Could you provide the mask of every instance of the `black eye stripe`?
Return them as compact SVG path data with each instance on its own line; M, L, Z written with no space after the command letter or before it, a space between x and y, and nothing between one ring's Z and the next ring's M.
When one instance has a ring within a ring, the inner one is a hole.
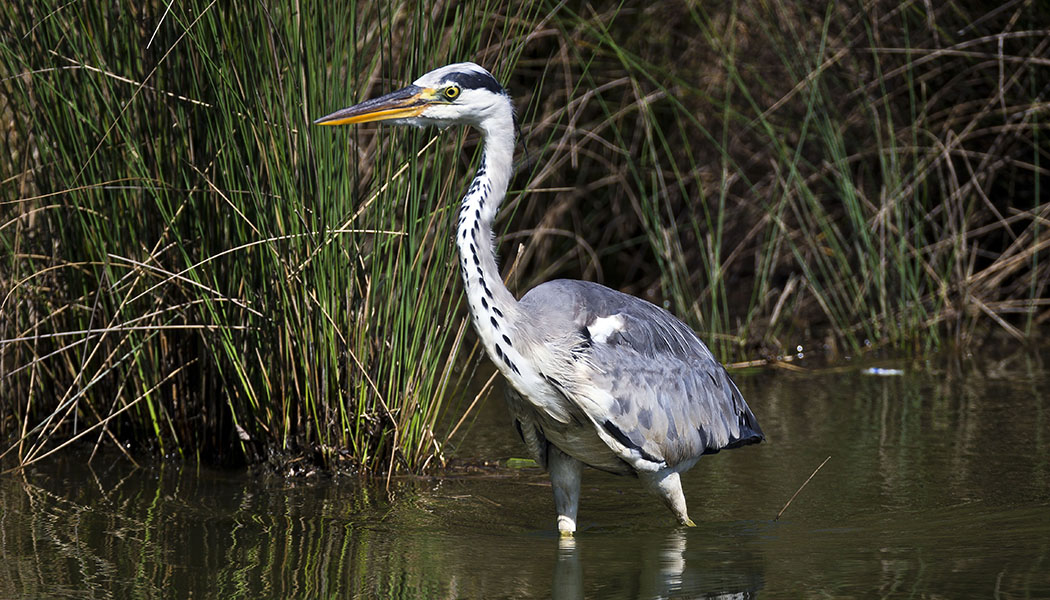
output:
M449 75L444 80L455 83L465 89L485 89L495 94L506 95L505 91L499 83L490 75L486 73L472 72L456 72Z

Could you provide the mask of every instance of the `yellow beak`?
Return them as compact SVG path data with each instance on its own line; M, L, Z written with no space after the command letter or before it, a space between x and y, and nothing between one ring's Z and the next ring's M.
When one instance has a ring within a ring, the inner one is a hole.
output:
M438 95L434 89L411 85L396 91L340 110L318 119L313 123L321 125L343 125L413 117L418 116L429 106L440 101Z

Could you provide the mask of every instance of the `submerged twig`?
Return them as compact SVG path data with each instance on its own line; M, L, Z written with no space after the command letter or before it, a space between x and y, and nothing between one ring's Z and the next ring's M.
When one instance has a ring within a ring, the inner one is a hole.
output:
M794 499L824 465L830 460L831 456L829 455L813 472L801 485L778 513L774 519L774 521L778 521L779 519Z

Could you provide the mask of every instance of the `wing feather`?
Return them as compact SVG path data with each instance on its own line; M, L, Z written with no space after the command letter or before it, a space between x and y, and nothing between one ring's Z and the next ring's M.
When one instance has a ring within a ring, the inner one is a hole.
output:
M645 301L589 282L558 280L535 288L521 300L526 310L540 315L546 325L569 329L571 351L548 353L546 369L558 371L565 395L594 423L600 437L623 459L640 470L691 465L701 455L760 441L765 438L755 418L731 377L690 328L665 310ZM602 334L592 336L588 326L598 323Z

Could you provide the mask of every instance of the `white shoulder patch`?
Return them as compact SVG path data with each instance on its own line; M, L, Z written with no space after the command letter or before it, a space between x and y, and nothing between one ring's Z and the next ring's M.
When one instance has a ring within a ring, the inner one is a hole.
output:
M625 323L623 317L619 314L615 314L610 316L596 318L587 328L588 332L593 340L602 343L606 343L611 336L624 328Z

